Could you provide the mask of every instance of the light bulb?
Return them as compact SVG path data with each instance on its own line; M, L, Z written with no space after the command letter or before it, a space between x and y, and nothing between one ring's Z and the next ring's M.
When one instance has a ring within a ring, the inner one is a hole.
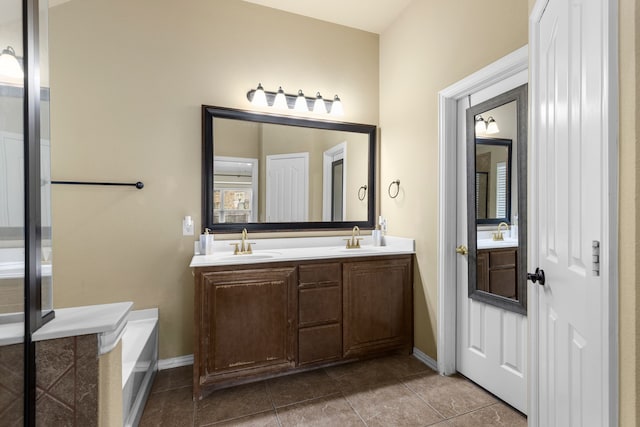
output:
M253 105L257 106L264 107L268 106L266 95L262 86L260 82L254 93L252 101L251 101Z
M303 90L298 90L298 95L295 102L294 109L295 111L300 112L308 112L308 108L307 101L302 91Z
M16 56L14 49L10 45L0 53L0 76L4 76L13 79L21 79L25 76Z
M478 115L475 120L476 120L475 125L475 131L477 134L481 134L486 132L486 124L484 120L481 115Z
M275 97L273 105L274 108L286 110L288 107L287 100L284 92L281 86L280 86Z
M313 112L316 113L322 113L326 114L327 113L326 106L324 100L319 92L317 92L316 98L314 103Z
M494 134L499 133L499 129L497 123L494 119L493 117L489 117L487 121L487 125L486 132L488 134Z
M331 115L336 116L342 116L344 113L343 106L340 99L336 93L331 108Z

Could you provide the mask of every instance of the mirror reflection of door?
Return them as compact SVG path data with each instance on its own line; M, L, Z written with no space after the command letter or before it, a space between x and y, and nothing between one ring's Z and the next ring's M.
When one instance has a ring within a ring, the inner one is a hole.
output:
M309 193L309 152L266 156L266 210L268 222L284 222L307 221L308 215Z
M331 221L343 221L343 183L344 179L343 168L343 159L340 159L333 162L331 166L332 170L331 177L332 175L332 182L331 189L332 187L331 202L332 203L331 210L332 214L331 217Z

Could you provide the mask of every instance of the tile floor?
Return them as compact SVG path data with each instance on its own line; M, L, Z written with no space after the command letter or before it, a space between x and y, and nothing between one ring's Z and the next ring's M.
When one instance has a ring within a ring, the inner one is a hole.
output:
M140 424L140 426L271 426L275 427L298 426L475 426L527 426L526 418L462 376L442 377L412 356L391 356L381 358L307 372L217 391L198 402L192 402L192 366L162 371L157 375Z

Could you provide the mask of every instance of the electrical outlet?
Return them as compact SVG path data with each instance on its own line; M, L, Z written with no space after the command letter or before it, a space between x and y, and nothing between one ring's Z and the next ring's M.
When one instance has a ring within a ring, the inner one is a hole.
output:
M194 224L190 216L186 216L183 220L182 225L183 232L183 236L193 236L194 234Z

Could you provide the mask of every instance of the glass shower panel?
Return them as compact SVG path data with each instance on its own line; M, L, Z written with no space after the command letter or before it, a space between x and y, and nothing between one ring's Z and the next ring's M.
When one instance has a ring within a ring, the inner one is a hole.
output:
M49 69L48 20L48 0L39 0L39 34L40 93L41 98L40 111L40 133L41 137L40 148L41 175L40 179L41 187L41 225L42 229L41 242L41 316L45 316L53 310L53 302L52 247L51 192L51 156L50 133L50 98Z
M0 411L2 422L8 425L17 425L23 417L25 388L23 373L24 348L22 341L24 310L24 263L25 259L24 216L24 189L23 86L22 63L23 50L22 37L22 2L18 0L3 0L0 4L0 215L0 344Z

